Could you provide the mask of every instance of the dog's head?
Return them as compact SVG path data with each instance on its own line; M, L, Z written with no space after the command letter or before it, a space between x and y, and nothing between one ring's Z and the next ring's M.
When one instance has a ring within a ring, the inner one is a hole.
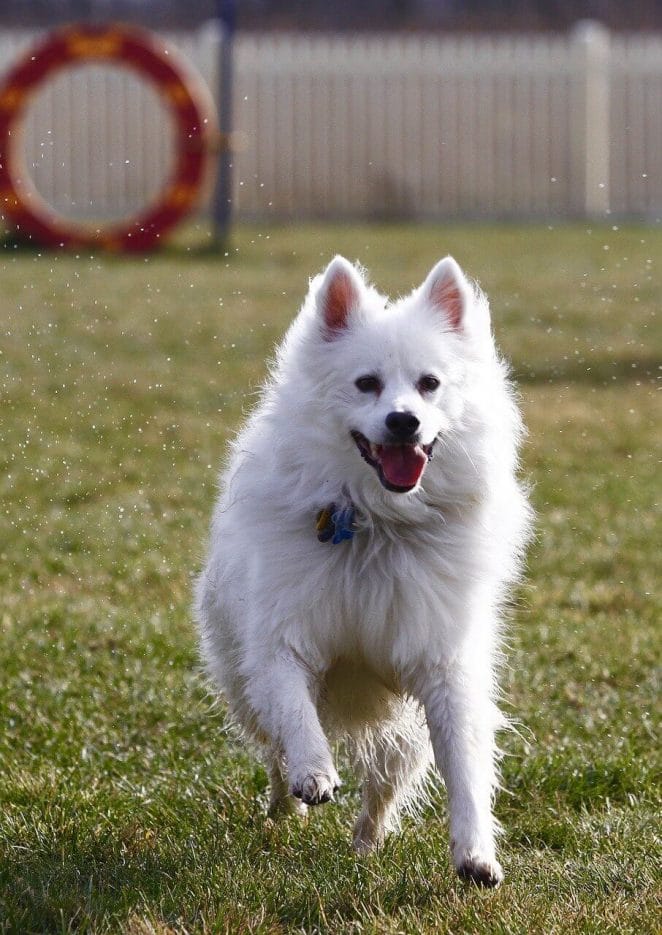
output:
M436 446L462 417L468 361L493 352L487 302L467 281L456 261L448 256L435 265L421 286L406 298L390 303L367 284L360 270L338 255L313 282L305 311L306 324L305 357L309 379L318 386L318 417L335 439L341 437L346 469L355 477L357 471L372 472L384 488L396 494L405 494L418 489Z

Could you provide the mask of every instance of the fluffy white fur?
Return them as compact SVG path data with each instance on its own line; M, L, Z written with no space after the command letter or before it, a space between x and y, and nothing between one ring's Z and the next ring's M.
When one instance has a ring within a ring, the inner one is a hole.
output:
M459 874L489 886L499 884L503 874L496 857L492 796L497 783L494 734L502 721L495 703L501 605L517 577L530 520L526 498L515 476L522 425L503 363L495 352L486 297L468 282L452 257L439 262L419 289L392 303L365 282L362 272L339 256L311 284L308 297L285 337L259 405L235 442L213 521L208 561L197 585L197 608L204 658L236 721L263 751L271 781L271 812L299 810L330 799L339 784L329 741L346 738L364 778L363 807L355 825L354 844L359 852L373 849L396 822L399 809L419 792L434 757L448 791L452 856ZM363 460L352 431L378 446L393 441L384 421L393 412L412 414L419 425L414 441L421 447L435 443L434 456L410 492L385 489L374 466ZM358 528L351 541L319 543L315 530L316 513L330 503L356 507ZM376 376L376 389L359 390L356 380Z

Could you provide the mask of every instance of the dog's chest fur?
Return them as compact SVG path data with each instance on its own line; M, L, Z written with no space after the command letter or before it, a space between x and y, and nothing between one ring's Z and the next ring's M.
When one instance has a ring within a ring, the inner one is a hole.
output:
M272 636L289 644L304 641L307 657L313 651L321 672L342 656L362 661L389 683L399 683L404 675L423 666L444 663L452 653L457 636L467 614L464 583L478 573L473 560L480 549L477 540L471 548L473 523L450 521L438 512L431 510L427 522L416 525L400 524L384 519L361 523L352 540L337 544L316 542L313 529L292 529L287 551L290 579L297 584L284 595L282 587L275 593L264 565L261 561L254 580L264 602L278 600L267 619L280 621ZM269 565L275 575L279 575L279 562Z

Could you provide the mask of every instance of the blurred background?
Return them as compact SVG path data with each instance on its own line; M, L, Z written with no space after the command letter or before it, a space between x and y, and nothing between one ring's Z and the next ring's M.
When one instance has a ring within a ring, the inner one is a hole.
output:
M230 134L229 197L235 218L261 221L291 219L520 219L608 217L658 221L662 211L662 3L637 0L626 5L614 0L369 0L360 4L346 0L241 0L236 5L225 0L4 0L0 17L0 77L47 28L66 22L123 20L157 30L184 52L211 88ZM58 212L76 219L123 218L156 195L171 169L174 127L156 89L116 64L88 64L62 71L43 84L28 106L24 132L25 162L39 191ZM200 213L205 219L213 213L214 195L208 191Z

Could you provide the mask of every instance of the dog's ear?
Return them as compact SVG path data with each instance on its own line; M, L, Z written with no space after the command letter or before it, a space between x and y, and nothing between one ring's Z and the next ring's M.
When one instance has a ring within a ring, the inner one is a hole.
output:
M462 331L465 323L465 316L471 300L472 290L461 269L453 257L448 256L436 263L423 284L422 291L425 300L435 308L441 311L452 328L457 331Z
M360 275L354 266L342 256L337 255L328 266L324 273L316 295L317 310L325 325L325 336L327 340L331 340L346 327L349 314L359 306L364 288L364 283Z

